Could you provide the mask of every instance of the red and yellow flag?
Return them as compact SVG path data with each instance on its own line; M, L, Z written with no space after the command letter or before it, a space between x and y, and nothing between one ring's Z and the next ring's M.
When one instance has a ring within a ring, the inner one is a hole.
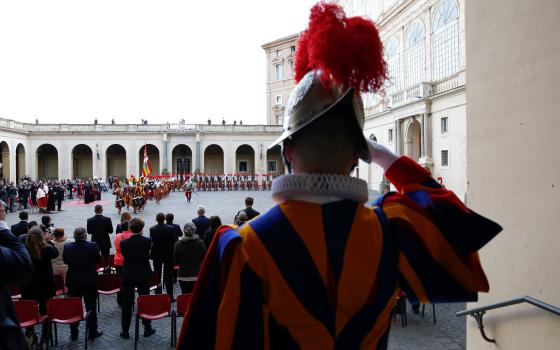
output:
M150 175L152 171L151 165L150 165L148 156L147 151L147 147L145 143L144 150L144 159L142 173L143 176L146 177Z

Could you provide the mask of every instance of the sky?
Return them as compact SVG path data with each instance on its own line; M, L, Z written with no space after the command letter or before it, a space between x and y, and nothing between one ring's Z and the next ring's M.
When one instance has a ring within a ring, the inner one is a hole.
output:
M55 123L92 123L96 117L100 123L110 123L113 117L117 123L139 123L142 118L151 123L175 123L184 118L187 123L205 123L210 117L214 123L244 120L244 124L266 124L266 57L262 44L302 31L307 25L309 10L316 0L200 1L151 0L49 1L0 0L0 117L26 122Z

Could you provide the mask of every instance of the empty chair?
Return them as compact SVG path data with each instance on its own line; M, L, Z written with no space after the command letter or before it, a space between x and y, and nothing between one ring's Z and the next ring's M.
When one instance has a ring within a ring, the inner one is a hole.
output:
M139 327L140 319L157 320L166 317L171 317L171 323L170 346L173 347L174 343L174 333L173 328L175 321L175 312L171 308L171 299L169 295L165 294L159 294L155 295L142 295L137 298L137 307L135 323L135 348L136 350L139 337Z
M87 316L84 318L84 311L82 301L82 299L77 297L64 298L52 299L47 302L47 313L49 328L50 330L54 323L55 346L58 344L57 335L57 323L70 324L85 320L86 325L85 330L85 349L87 349L88 331L88 327Z
M98 292L97 297L98 301L97 306L98 304L98 311L100 311L100 294L106 295L110 295L115 294L121 290L121 278L120 274L102 274L98 276Z
M176 321L177 317L184 317L190 304L192 298L192 294L190 293L188 294L182 294L177 297L176 302L175 324L172 328L174 340L174 344L176 344L177 334L177 328Z
M34 300L16 300L13 302L16 314L20 323L20 327L30 327L34 326L38 324L44 324L46 321L46 316L40 315L38 311L38 303ZM41 343L44 338L46 334L41 334ZM44 326L43 330L47 328Z

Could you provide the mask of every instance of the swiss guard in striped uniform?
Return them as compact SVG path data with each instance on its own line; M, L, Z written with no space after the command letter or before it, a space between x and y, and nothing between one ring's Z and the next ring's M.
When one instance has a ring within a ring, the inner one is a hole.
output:
M296 55L296 86L287 105L282 136L272 145L281 144L284 161L290 173L275 179L272 188L276 206L238 228L223 226L216 233L201 269L188 312L183 322L178 349L386 349L391 321L390 315L397 296L403 291L411 301L426 303L476 301L478 292L488 292L489 285L481 266L477 252L501 230L500 226L469 209L451 192L443 188L420 166L410 158L397 156L385 147L367 140L363 135L364 111L360 92L376 92L386 80L381 43L376 29L370 21L357 17L348 18L336 4L319 3L313 7L308 29L300 35ZM380 165L396 190L378 199L372 207L365 205L368 199L368 185L364 180L349 176L360 160Z

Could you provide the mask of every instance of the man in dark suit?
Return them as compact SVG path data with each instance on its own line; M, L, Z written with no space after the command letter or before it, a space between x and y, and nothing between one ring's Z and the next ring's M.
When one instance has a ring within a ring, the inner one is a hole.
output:
M144 221L139 218L134 218L129 221L129 230L133 233L131 237L120 242L121 251L124 258L122 274L122 297L123 301L122 312L122 331L120 336L125 339L129 339L129 331L132 315L132 309L135 299L135 288L137 288L139 295L145 295L149 294L149 280L152 270L149 262L152 239L143 236ZM151 328L151 321L142 319L144 327L144 337L148 337L155 333L155 329Z
M0 256L2 261L0 271L0 349L25 349L26 347L24 336L21 330L12 302L8 286L14 284L21 284L31 279L34 273L34 266L28 251L22 242L12 235L5 221L6 213L4 207L0 205Z
M174 224L174 214L170 213L167 213L165 216L165 220L167 225L171 226L172 230L175 234L178 240L179 239L183 236L183 234L182 230L179 224Z
M165 215L162 213L158 213L156 217L157 224L150 228L150 237L152 241L151 257L153 261L154 270L161 276L162 268L163 266L163 279L167 293L173 301L173 266L174 246L178 239L172 226L164 224L165 220ZM161 294L163 289L159 286L156 290L156 294Z
M108 258L111 246L111 240L109 234L113 233L113 228L111 219L102 215L103 209L102 205L97 204L94 208L95 216L88 219L87 222L87 233L92 235L91 240L92 242L96 242L104 258L104 265L107 270Z
M252 197L246 197L245 200L245 204L246 208L242 210L237 213L234 219L234 223L238 225L240 225L247 221L252 219L257 216L261 214L260 213L252 208L253 203L254 201ZM243 212L246 214L246 219L244 218L242 219L240 214Z
M68 270L66 280L66 285L68 288L68 294L72 297L83 297L85 305L86 311L90 312L89 325L89 339L92 340L103 334L98 329L96 312L97 290L97 277L96 264L101 261L101 256L99 248L95 242L88 242L86 228L79 227L74 230L74 238L75 242L68 243L64 245L63 256L64 263L68 265ZM70 325L72 340L77 340L79 322Z
M64 202L64 189L63 187L58 181L55 187L55 194L56 198L57 208L58 211L62 211L61 207L62 203L63 200Z
M203 206L199 205L197 208L198 217L193 219L192 220L196 227L196 234L200 237L204 237L204 233L207 231L210 226L210 221L205 215L205 209Z
M24 210L24 211L20 212L19 214L20 222L11 226L11 232L17 237L24 234L27 234L28 230L28 221L27 223L28 217L28 212Z

